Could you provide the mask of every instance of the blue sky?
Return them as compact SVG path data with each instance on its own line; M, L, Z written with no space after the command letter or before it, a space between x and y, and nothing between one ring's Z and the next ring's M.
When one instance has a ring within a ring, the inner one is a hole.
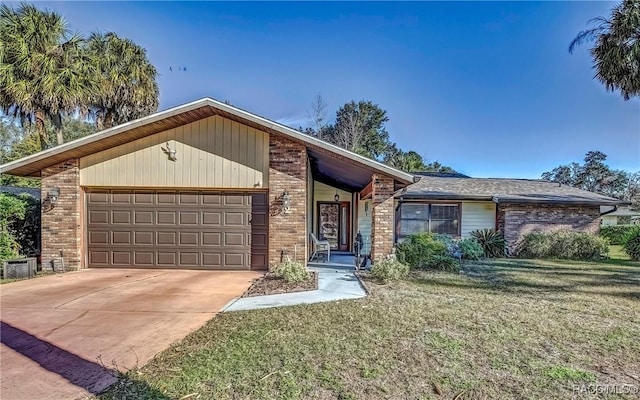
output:
M45 2L38 5L60 12L76 32L111 31L130 38L147 49L150 60L159 70L161 110L207 96L225 101L268 118L294 126L305 125L312 100L319 92L328 104L331 118L337 108L351 100L369 99L387 110L390 121L386 125L392 139L404 149L417 151L428 161L439 161L471 176L538 178L541 173L565 162L580 161L588 150L600 150L608 154L610 167L636 171L640 169L640 100L623 101L617 93L608 93L594 78L587 44L572 55L566 50L570 41L594 16L607 16L616 3L606 2L449 2L371 3L332 3L102 2Z

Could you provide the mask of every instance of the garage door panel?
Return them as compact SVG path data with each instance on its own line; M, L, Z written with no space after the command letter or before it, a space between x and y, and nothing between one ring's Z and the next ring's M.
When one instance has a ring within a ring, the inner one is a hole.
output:
M215 212L203 211L202 214L202 224L208 226L219 226L221 225L222 217L222 213L220 212Z
M244 226L245 224L245 214L241 212L225 212L224 217L224 224L227 226Z
M244 246L245 244L245 234L241 232L225 232L224 235L224 245L227 246Z
M176 203L176 193L157 193L156 196L156 203L159 204L170 204L175 205Z
M198 241L199 236L200 236L198 232L179 232L179 244L182 246L188 246L190 245L195 246L199 245L199 239Z
M174 211L158 211L157 214L157 224L174 225L176 224L176 212Z
M199 212L197 211L180 211L179 214L179 223L182 225L198 225L199 216Z
M186 268L201 269L264 269L267 265L268 242L267 217L268 210L266 193L179 192L143 190L138 191L108 190L91 192L90 188L87 192L87 210L88 214L87 229L88 262L90 267Z
M103 251L97 250L89 251L89 252L88 256L90 265L102 265L106 266L110 264L110 253L109 251L101 250Z
M224 258L226 267L230 267L241 268L245 266L246 254L242 253L225 253Z
M132 261L131 252L127 251L113 251L112 254L112 263L115 265L121 265L128 266L132 265Z
M152 225L154 224L154 216L155 212L151 210L133 210L134 218L133 217L134 224L139 225L145 224Z
M91 210L88 214L88 223L91 224L108 224L109 222L109 211L105 210Z
M199 253L197 252L181 252L180 255L180 266L183 267L194 266L198 266L199 264Z
M112 239L111 243L115 245L129 245L133 244L131 238L132 240L132 232L128 231L113 231L112 234Z
M177 243L176 239L177 233L175 232L157 232L156 235L156 244L159 246L175 246Z
M108 231L91 231L88 235L88 244L93 245L109 245L110 243L109 236L110 238L110 236Z
M137 251L136 250L134 257L134 266L153 267L154 265L154 260L155 256L153 252L147 251L149 252Z
M154 244L154 236L155 236L154 232L146 232L136 231L134 234L134 245L141 246L155 245Z

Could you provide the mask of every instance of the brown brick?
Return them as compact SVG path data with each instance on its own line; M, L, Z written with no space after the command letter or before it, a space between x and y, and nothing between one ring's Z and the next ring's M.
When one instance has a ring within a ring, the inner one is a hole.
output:
M498 227L503 233L510 250L514 248L524 235L530 232L551 232L561 230L566 230L593 233L598 233L600 225L600 206L570 205L515 204L498 204L497 214Z
M269 232L269 268L271 269L287 256L306 264L307 193L307 151L304 145L271 133L269 147L269 195L270 209ZM289 213L283 213L281 195L286 189L291 197Z
M53 265L55 259L57 264L62 256L67 270L74 270L80 268L80 262L82 255L82 247L81 243L82 233L79 176L79 160L71 159L42 170L41 188L42 208L42 267L49 270ZM48 200L48 193L55 187L60 188L60 196L54 205Z
M374 174L372 177L373 182L372 189L372 233L371 256L373 261L392 253L394 241L394 180L384 175Z

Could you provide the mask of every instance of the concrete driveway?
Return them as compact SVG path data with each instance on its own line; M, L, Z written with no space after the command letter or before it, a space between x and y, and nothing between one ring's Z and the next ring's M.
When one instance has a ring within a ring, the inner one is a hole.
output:
M89 393L98 393L115 381L114 372L116 368L122 371L145 364L159 352L201 326L210 319L228 302L241 295L261 273L255 272L227 272L172 270L134 270L92 269L0 285L1 332L0 361L0 398L4 400L21 399L70 399L83 398Z

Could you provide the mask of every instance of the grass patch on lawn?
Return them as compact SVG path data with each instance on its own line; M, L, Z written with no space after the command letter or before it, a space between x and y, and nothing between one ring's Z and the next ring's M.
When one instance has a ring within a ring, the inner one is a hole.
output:
M610 251L609 256L611 260L616 260L631 261L631 259L626 253L624 250L622 245L610 245Z
M591 384L640 385L640 265L616 265L562 261L496 260L465 265L463 274L417 272L406 280L383 286L367 282L372 293L366 299L222 314L157 357L144 367L124 374L122 379L99 399L178 399L183 398L218 399L451 399L461 394L457 399L520 398L552 399L596 398L589 394L572 393L573 386Z

